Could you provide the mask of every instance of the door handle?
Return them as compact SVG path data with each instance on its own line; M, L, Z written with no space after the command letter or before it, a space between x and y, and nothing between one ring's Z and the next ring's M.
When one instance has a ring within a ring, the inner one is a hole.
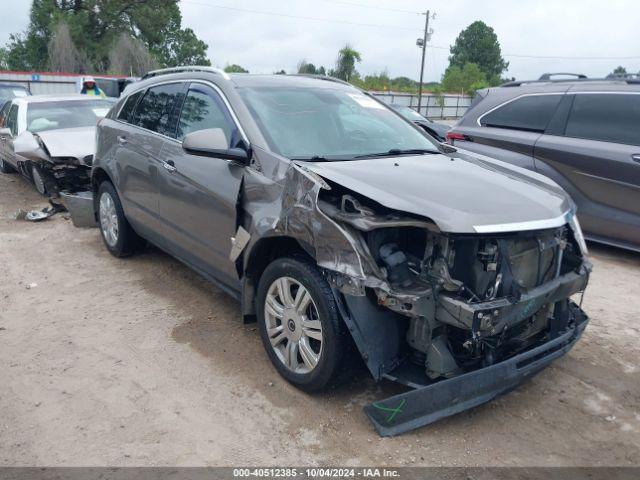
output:
M117 136L117 141L119 145L123 145L127 143L127 138L123 136Z
M632 155L631 156L632 160L636 162L639 162L640 164L640 154L634 154Z
M163 166L168 172L172 173L178 170L176 169L174 162L171 160L167 160L169 161L164 161L162 162Z

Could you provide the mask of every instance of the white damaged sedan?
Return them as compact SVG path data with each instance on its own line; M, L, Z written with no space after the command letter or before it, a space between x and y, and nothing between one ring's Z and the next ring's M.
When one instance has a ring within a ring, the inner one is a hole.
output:
M33 182L38 192L44 195L57 196L62 190L71 192L87 189L95 146L95 130L98 121L106 115L113 104L113 100L99 99L82 95L43 95L16 98L6 103L0 111L0 172L7 173L17 171Z

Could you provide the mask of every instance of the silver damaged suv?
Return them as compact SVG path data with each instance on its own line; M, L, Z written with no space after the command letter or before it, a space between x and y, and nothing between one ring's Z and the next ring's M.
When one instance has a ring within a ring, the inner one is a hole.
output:
M95 212L106 248L118 258L132 254L146 241L159 246L240 300L244 321L257 321L264 346L273 365L285 379L310 392L330 385L355 357L346 353L357 350L374 378L395 380L407 386L407 391L364 407L380 435L395 435L478 405L510 390L566 352L577 342L589 319L569 297L585 290L591 266L571 200L554 182L538 174L440 144L416 126L368 94L333 78L279 75L230 75L212 68L186 67L152 72L130 87L98 127L97 148L92 174Z

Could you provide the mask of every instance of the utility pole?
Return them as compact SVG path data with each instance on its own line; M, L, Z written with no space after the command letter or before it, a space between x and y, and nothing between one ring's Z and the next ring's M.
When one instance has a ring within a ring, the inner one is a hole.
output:
M416 43L422 50L421 66L420 75L419 89L418 102L418 113L421 113L422 94L423 88L424 67L427 42L432 32L433 31L429 31L429 21L431 17L430 10L422 14L425 15L425 23L424 34L423 38L418 38Z

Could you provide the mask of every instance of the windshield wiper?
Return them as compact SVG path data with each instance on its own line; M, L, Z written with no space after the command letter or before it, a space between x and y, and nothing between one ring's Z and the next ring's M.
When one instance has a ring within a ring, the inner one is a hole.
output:
M347 160L351 160L355 157L327 157L320 155L315 155L308 157L302 157L290 158L290 160L299 161L321 162L342 161Z
M427 149L399 149L395 148L389 150L386 152L371 153L367 154L359 155L353 158L359 158L382 157L394 156L403 155L412 155L433 154L437 154L442 153L437 150Z

